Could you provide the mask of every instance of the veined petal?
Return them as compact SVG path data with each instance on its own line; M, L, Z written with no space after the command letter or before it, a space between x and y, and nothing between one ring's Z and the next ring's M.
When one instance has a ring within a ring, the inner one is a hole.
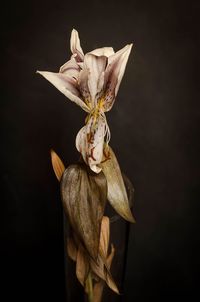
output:
M99 117L95 117L95 115L92 115L85 126L81 129L77 135L76 140L76 147L78 151L82 154L84 160L90 167L95 173L100 173L101 169L98 165L101 163L103 155L104 142L104 138L106 133L106 123L105 118L104 118L100 115Z
M71 52L74 54L76 54L76 57L75 58L77 62L82 62L84 57L84 54L80 44L80 41L78 31L77 31L74 29L73 28L71 35L70 44L71 48Z
M106 68L107 61L107 57L105 56L96 56L93 54L89 53L85 55L84 62L84 68L88 70L89 71L88 76L88 85L90 92L91 98L94 105L95 106L96 97L97 95L103 88L104 78L102 82L102 73L104 76L104 72Z
M81 94L82 97L86 103L89 108L92 109L93 107L92 103L91 102L91 98L89 89L88 84L88 77L89 71L86 69L84 69L80 71L78 80L79 90Z
M104 56L108 57L114 54L115 53L112 47L101 47L103 48L99 48L94 50L88 53L95 55L96 56Z
M43 76L61 92L71 100L81 107L81 108L87 112L89 112L90 111L88 106L79 98L80 94L77 88L76 87L76 81L68 76L64 74L60 73L56 73L44 71L38 71L36 72L40 74Z
M59 72L60 73L66 74L68 76L77 80L80 72L80 68L75 59L73 58L71 59L61 66Z
M105 92L106 90L105 97L105 103L104 108L105 106L105 111L109 111L112 107L116 96L119 89L120 84L123 77L128 59L132 46L132 44L126 46L108 58L108 63L105 74Z

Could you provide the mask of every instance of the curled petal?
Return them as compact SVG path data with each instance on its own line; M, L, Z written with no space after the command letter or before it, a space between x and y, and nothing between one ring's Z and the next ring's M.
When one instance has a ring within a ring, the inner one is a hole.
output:
M80 94L76 86L76 81L68 76L64 74L60 73L56 73L44 71L38 71L36 72L40 74L44 77L52 84L61 92L71 100L81 107L81 108L87 112L89 112L90 111L88 107L80 98Z
M105 118L101 116L97 117L93 114L89 119L86 125L81 129L77 135L76 140L76 147L78 151L82 154L84 160L90 167L95 173L99 173L101 170L101 168L97 166L101 163L103 155L104 141L104 139L106 131L106 123Z
M80 68L75 59L73 58L72 58L60 67L59 73L61 73L65 74L69 77L73 78L77 80L80 72Z
M70 43L71 49L72 54L76 54L76 57L75 58L77 62L82 62L84 57L83 51L81 47L80 42L78 31L77 31L74 29L73 28L71 35Z
M105 106L105 111L109 111L112 107L116 96L119 89L120 84L123 77L128 59L132 46L132 44L126 46L108 58L108 64L105 73L105 103L104 108Z
M89 53L92 54L96 56L104 56L108 57L114 54L114 51L112 47L101 47L103 48L99 48L94 50Z

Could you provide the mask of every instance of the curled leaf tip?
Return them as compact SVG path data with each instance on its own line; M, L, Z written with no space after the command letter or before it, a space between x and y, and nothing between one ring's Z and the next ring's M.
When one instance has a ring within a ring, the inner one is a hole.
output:
M116 156L110 146L109 149L109 153L110 159L106 161L101 164L102 170L107 180L108 188L108 200L112 206L120 216L121 216L126 220L132 223L136 222L135 221L131 211L128 198L127 193L124 182L118 162Z

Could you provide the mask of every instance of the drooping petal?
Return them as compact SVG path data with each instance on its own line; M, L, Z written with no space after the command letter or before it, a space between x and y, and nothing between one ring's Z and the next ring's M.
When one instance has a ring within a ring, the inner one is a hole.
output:
M72 79L66 75L61 73L56 73L44 71L38 71L36 72L40 74L43 76L61 92L71 100L81 107L81 108L87 112L89 112L90 111L88 107L80 98L80 94L76 86L76 81L73 79Z
M70 77L75 79L78 80L79 75L80 71L80 67L79 66L74 58L72 58L60 67L59 73L61 73L65 74Z
M99 48L94 50L89 53L92 54L96 56L104 56L108 57L114 54L114 51L112 47L101 47L103 48Z
M88 70L89 71L88 76L88 85L92 101L94 107L96 104L96 97L99 92L103 89L104 79L104 77L102 82L102 73L104 75L107 63L107 57L105 56L97 56L93 54L89 53L85 55L84 62L84 68Z
M117 213L123 217L125 219L130 222L135 222L135 220L130 209L129 202L126 189L124 183L119 165L115 155L112 149L109 146L110 159L101 164L102 170L105 176L106 176L108 187L108 200Z
M132 44L126 46L108 58L108 64L105 73L105 101L104 99L105 104L104 105L105 111L109 111L112 107L116 96L119 89L120 84L123 77L128 59L132 46Z
M106 123L105 118L103 118L100 114L97 118L94 114L89 119L86 125L81 129L77 135L76 140L76 147L78 151L82 154L84 160L90 167L95 173L99 173L101 170L101 168L97 166L101 163L103 155L104 141L104 139L106 131Z
M84 54L80 44L80 41L78 31L77 31L74 29L73 28L71 35L70 43L71 49L72 54L76 54L76 57L75 58L77 62L82 62L84 57Z

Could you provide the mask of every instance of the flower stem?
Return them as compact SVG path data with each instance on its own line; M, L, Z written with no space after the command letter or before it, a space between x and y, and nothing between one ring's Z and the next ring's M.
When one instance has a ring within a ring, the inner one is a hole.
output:
M89 272L88 277L86 281L87 282L88 296L88 302L92 302L93 300L93 285L91 272Z

